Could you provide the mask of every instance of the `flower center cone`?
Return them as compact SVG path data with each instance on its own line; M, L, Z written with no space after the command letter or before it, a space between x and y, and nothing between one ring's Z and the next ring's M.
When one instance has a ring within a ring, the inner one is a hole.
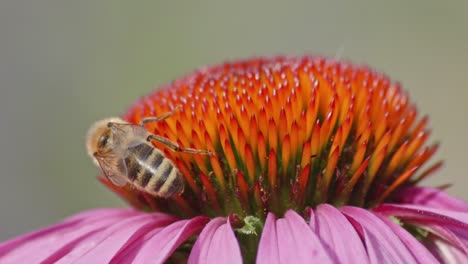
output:
M367 208L375 207L385 201L391 201L393 193L400 188L415 184L439 167L441 163L421 169L437 149L437 145L425 145L429 132L426 128L427 118L418 118L416 109L398 83L391 82L387 77L368 68L316 57L275 57L234 62L200 69L155 91L136 102L122 117L129 122L137 124L145 117L159 116L180 107L178 111L163 121L148 123L144 126L151 133L165 137L182 147L212 151L215 155L192 154L172 151L162 144L155 142L154 146L164 151L165 155L172 160L184 178L184 192L169 199L154 197L129 186L117 187L101 178L104 183L137 208L144 210L166 212L185 218L197 215L216 216L227 216L233 213L242 218L249 215L264 219L269 211L281 217L288 208L303 213L306 208L328 203L336 206L351 205Z

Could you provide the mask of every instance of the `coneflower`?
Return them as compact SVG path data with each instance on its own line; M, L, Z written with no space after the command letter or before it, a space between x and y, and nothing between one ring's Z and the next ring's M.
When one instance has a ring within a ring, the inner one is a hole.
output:
M212 156L173 152L161 144L155 143L175 164L185 179L185 192L169 199L154 197L131 186L117 187L103 177L97 178L130 204L133 209L99 209L81 213L52 226L0 244L0 263L151 263L174 262L205 263L407 263L468 263L468 203L449 196L440 189L417 187L420 182L440 167L442 162L426 163L438 149L438 144L428 144L427 118L421 118L399 84L368 68L322 58L305 56L296 58L283 57L252 59L203 68L155 91L135 103L121 118L136 125L145 117L161 115L180 107L170 118L145 125L149 132L165 137L182 146L217 153Z

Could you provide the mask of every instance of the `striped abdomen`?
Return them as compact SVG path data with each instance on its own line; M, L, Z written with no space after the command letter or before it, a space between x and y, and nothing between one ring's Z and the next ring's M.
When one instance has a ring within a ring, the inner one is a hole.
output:
M127 167L127 174L129 181L133 183L138 189L141 189L153 195L167 198L183 192L184 187L182 177L178 169L174 165L170 159L166 158L162 152L154 147L148 142L142 141L140 144L133 146L128 149L128 155L125 159L125 163Z

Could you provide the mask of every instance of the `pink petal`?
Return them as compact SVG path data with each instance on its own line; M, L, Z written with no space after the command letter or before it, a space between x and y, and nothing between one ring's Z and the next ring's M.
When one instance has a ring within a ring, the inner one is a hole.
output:
M223 217L219 217L210 221L203 230L193 246L191 253L189 257L188 263L242 263L242 257L238 242L235 236L229 221Z
M140 215L127 218L121 221L116 221L111 225L87 238L80 243L76 245L64 256L56 263L89 263L98 260L102 263L108 263L122 247L132 243L144 234L155 228L168 225L176 220L174 217L160 213L154 213L150 214L142 213Z
M334 207L326 204L322 204L317 207L315 215L311 215L311 223L315 222L315 229L321 239L328 248L334 251L339 263L370 263L364 246L359 236L352 225L340 211Z
M272 263L310 263L311 259L319 263L333 263L335 262L328 252L323 246L321 241L306 223L304 219L292 210L288 210L286 213L284 218L276 220L276 238L273 232L273 226L269 222L269 226L265 225L260 242L257 257L257 263L271 263L272 258L269 254L280 256ZM270 220L266 221L274 221L274 217L270 213L269 216ZM268 241L275 238L277 241L276 247L274 242ZM277 250L278 254L274 252L269 250Z
M464 232L464 234L460 232L453 232L452 229L446 227L442 225L427 224L422 222L420 222L420 228L422 228L443 239L449 242L452 246L456 247L467 254L468 254L468 240L466 236L468 232Z
M101 219L100 215L105 214L111 216L117 216L122 215L122 216L135 214L136 211L132 210L124 209L98 209L94 210L86 211L66 219L61 223L32 232L1 243L0 244L0 257L6 254L11 250L26 242L37 238L41 238L47 235L53 235L57 233L61 233L65 230L74 228L78 223L83 222L90 222Z
M86 212L73 216L58 224L6 242L0 245L0 263L107 263L111 262L118 263L126 263L130 262L141 263L163 263L189 237L198 233L209 220L205 217L199 217L189 220L176 221L175 217L161 213L146 213L124 209L106 209ZM220 226L214 236L211 248L215 250L209 254L224 251L228 258L234 259L229 248L218 247L223 244L234 244L237 249L237 260L241 261L240 251L229 223ZM220 239L218 232L223 235ZM209 256L211 261L213 256Z
M449 196L447 193L441 190L433 188L415 187L408 187L398 192L395 198L398 203L409 204L421 205L434 208L464 212L468 212L468 203L460 199Z
M258 248L257 255L257 263L262 263L273 264L280 263L279 254L279 243L276 231L276 219L273 213L268 213L262 233Z
M453 246L461 250L464 254L468 254L468 213L459 212L422 206L411 205L405 204L401 205L395 204L384 204L374 209L374 211L387 215L398 217L402 221L418 225L419 227L423 228L449 242Z
M94 210L85 212L68 219L63 222L53 226L27 234L9 241L0 244L0 262L10 262L14 263L44 260L58 252L60 252L64 246L72 245L93 233L105 228L114 222L136 214L134 210L121 209L115 210L107 210ZM101 216L106 215L106 217Z
M436 209L423 206L406 205L388 204L384 204L373 210L382 214L395 216L404 221L415 224L444 239L450 242L453 246L457 247L466 254L468 254L468 213L463 213L440 209Z
M184 220L176 222L166 227L146 241L142 247L138 252L132 262L137 263L164 263L178 247L190 237L199 233L209 220L207 217L200 217L202 216L188 220ZM130 259L121 259L123 263L128 263ZM117 258L113 260L118 264Z
M318 224L317 222L317 218L315 214L314 210L310 209L312 208L307 208L306 210L310 218L309 225L313 232L316 233L318 232L317 228Z
M345 206L341 210L348 218L353 225L361 232L369 257L371 263L417 263L417 262L412 255L394 232L381 220L376 216L367 210L355 207Z
M381 215L377 215L400 239L406 246L417 260L420 263L438 263L438 260L434 258L434 256L427 249L423 244L414 237L403 228L392 221L386 217Z
M110 262L110 263L114 264L123 263L132 263L136 256L140 251L140 250L145 244L148 240L155 236L165 228L163 227L157 227L159 228L155 228L147 233L140 237L132 243L126 245L120 249L118 253L114 256ZM177 223L179 222L174 222Z
M393 215L395 216L413 220L422 220L429 223L436 223L446 225L463 229L468 231L468 213L465 213L441 209L437 209L424 206L420 206L404 204L384 204L376 208L372 211L380 212L386 215Z
M468 254L465 253L461 251L457 248L453 246L453 245L442 240L437 239L433 239L431 243L427 245L429 249L434 255L442 263L468 263Z

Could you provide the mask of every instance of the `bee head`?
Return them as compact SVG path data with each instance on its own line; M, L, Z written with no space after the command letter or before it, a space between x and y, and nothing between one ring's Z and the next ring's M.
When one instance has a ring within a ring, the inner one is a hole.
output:
M101 153L111 148L112 137L113 137L111 126L109 126L109 123L124 123L124 121L117 117L112 117L110 118L103 119L94 123L89 129L87 135L86 145L88 154L98 166L98 164L94 157L96 153Z

